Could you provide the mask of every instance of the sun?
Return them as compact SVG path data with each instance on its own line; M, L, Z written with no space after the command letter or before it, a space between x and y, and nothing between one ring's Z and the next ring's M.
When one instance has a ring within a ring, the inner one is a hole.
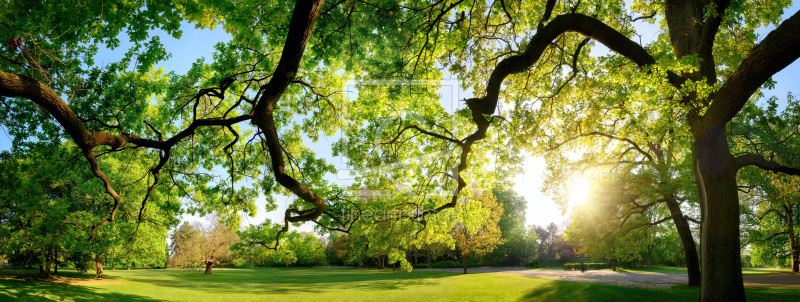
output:
M571 184L568 190L569 202L573 207L580 206L584 204L589 200L591 187L589 182L582 179L578 179Z

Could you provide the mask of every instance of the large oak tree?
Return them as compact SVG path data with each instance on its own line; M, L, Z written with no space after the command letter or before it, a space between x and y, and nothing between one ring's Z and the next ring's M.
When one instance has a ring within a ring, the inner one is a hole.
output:
M541 1L435 1L391 2L299 0L295 3L251 1L222 5L214 1L83 2L78 0L53 2L12 1L0 5L5 44L0 59L0 96L16 148L46 140L59 140L64 133L82 152L88 167L113 201L107 218L81 227L93 231L116 219L122 197L98 162L98 154L144 147L158 152L150 171L151 191L168 181L190 197L190 188L204 192L196 203L205 209L251 210L255 192L241 185L243 179L256 179L267 194L276 188L299 198L285 213L285 221L277 236L287 231L291 222L313 221L326 228L346 230L352 221L341 213L359 209L321 178L332 169L317 159L301 141L304 134L314 138L341 128L341 94L335 94L343 79L441 78L440 67L446 67L475 89L477 97L465 100L468 108L457 112L459 132L445 127L437 119L404 120L385 145L398 151L410 136L427 138L421 146L455 147L450 159L456 170L414 176L441 175L455 184L450 197L414 202L398 201L414 209L391 220L410 220L424 227L431 215L456 206L468 181L480 182L467 167L482 167L491 144L514 145L490 130L502 125L501 101L513 102L561 78L558 50L577 49L584 38L601 43L615 53L601 66L606 74L584 73L590 77L607 77L619 70L629 70L631 88L637 96L658 95L663 102L654 105L681 108L692 137L692 155L702 211L702 301L744 300L739 253L739 206L735 180L739 168L750 166L797 175L797 171L755 154L731 155L724 127L767 80L800 57L800 14L779 23L778 19L787 2L760 4L728 1L686 0L634 3L633 12L657 16L666 31L654 42L643 46L631 39L634 14L624 10L622 1L573 2ZM159 28L178 38L180 21L189 20L205 27L222 24L234 39L219 47L213 63L197 62L186 75L162 74L150 67L167 56L157 37L148 38L149 28ZM117 47L123 28L134 44L121 61L105 66L94 64L97 46ZM352 108L376 117L387 109L365 101ZM779 26L758 42L752 28L771 22ZM216 166L229 172L225 180L207 176ZM635 98L608 98L620 102L637 102ZM250 122L252 132L237 125ZM261 173L260 166L268 166L271 173ZM536 119L516 121L536 125ZM620 96L620 91L608 91L604 94ZM587 66L584 59L574 66Z

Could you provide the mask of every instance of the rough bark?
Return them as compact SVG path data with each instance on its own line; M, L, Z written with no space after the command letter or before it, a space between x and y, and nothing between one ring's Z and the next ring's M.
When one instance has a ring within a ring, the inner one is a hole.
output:
M95 255L96 275L95 279L101 279L105 278L105 276L103 270L103 266L101 257L99 253Z
M695 150L694 159L698 185L701 190L700 201L704 216L702 222L701 245L702 274L701 301L745 301L741 269L739 226L739 204L736 181L736 174L738 167L729 151L726 134L722 125L714 125L698 131L693 131L695 136Z
M466 254L462 254L463 264L463 268L464 274L467 274L467 256Z

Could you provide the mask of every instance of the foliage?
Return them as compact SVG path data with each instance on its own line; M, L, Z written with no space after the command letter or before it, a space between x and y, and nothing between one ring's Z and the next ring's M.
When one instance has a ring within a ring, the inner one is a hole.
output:
M565 270L591 270L604 269L608 268L608 263L565 263L562 268Z
M453 229L452 234L456 247L466 263L466 257L471 254L482 255L490 252L504 242L498 224L503 212L502 205L496 201L494 194L490 191L480 195L471 200L463 201L458 209L465 215L468 213L479 213L483 218L477 219L477 223L471 225L468 221L462 220Z
M481 190L504 185L515 170L520 151L537 151L540 138L576 129L598 129L636 133L639 128L670 128L692 146L691 161L704 214L703 245L705 299L717 293L731 300L745 300L744 288L738 283L739 261L737 171L747 165L798 176L785 162L756 154L734 155L729 147L726 126L760 88L774 85L770 77L800 57L797 33L800 14L780 22L788 0L759 3L691 0L684 5L691 9L672 9L670 1L578 1L559 3L555 1L337 1L244 1L222 5L214 1L68 1L51 2L19 1L0 4L0 25L7 36L0 51L0 88L3 122L14 142L13 153L25 153L33 144L72 141L97 184L111 201L103 203L106 215L85 215L75 223L92 237L124 207L146 207L150 194L121 197L119 175L113 175L97 156L110 153L128 154L147 150L147 166L132 179L146 179L146 191L176 188L177 196L191 201L185 207L193 214L217 213L229 221L255 212L254 201L259 192L268 198L268 208L274 211L276 194L296 195L273 241L289 233L289 223L315 221L324 229L355 231L367 241L368 256L406 265L406 251L443 239L454 225L452 220L434 223L430 216L446 213ZM183 75L156 68L170 54L151 29L159 29L176 38L181 36L180 24L189 21L202 28L221 27L232 39L218 45L210 60L200 59ZM448 111L434 100L435 90L406 83L382 88L364 81L357 84L358 95L351 103L340 90L348 80L407 79L437 82L452 74L476 95ZM348 134L332 146L333 154L345 156L355 170L353 184L345 189L325 177L336 172L333 165L318 157L308 144L338 131ZM132 42L119 61L96 62L99 47L120 48L123 30ZM663 29L651 41L635 41L637 22L657 23ZM355 192L362 189L406 193L367 202ZM376 210L387 211L391 219L375 219L362 214ZM775 28L761 40L755 29L774 24ZM611 51L606 55L591 55L600 42Z
M514 191L508 190L502 191L498 189L493 189L492 191L496 199L503 207L503 213L498 222L498 226L502 235L501 237L504 242L488 255L485 256L492 264L500 266L518 266L535 260L538 247L537 242L538 237L533 227L527 229L525 218L527 203L523 197L517 195Z
M171 263L175 266L183 268L194 268L200 266L206 266L206 274L210 274L212 265L224 266L232 263L236 257L231 248L239 239L237 233L229 226L224 224L215 216L210 216L205 224L199 222L192 224L186 222L176 229L172 236L172 243L171 248L172 258Z

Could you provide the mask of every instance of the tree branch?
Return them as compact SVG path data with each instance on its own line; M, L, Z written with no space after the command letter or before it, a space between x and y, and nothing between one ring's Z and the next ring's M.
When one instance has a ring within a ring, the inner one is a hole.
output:
M772 171L774 173L783 173L789 175L800 176L800 169L784 166L774 161L765 159L763 156L756 154L745 154L735 158L738 163L738 167L739 169L745 166L750 166L750 165L758 167L764 170Z

